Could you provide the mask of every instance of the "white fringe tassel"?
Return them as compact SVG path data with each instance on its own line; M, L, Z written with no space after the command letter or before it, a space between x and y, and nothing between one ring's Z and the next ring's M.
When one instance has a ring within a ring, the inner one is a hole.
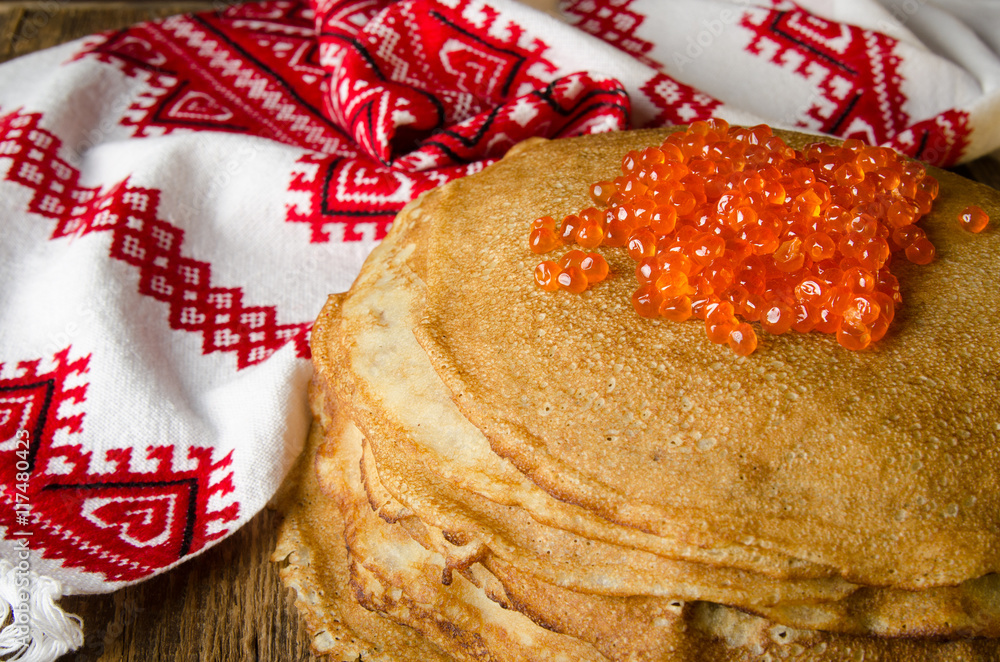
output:
M0 629L0 659L10 662L51 662L60 656L82 646L84 640L81 618L65 612L55 603L63 595L60 582L33 572L27 566L27 562L19 566L0 558L0 624L11 622Z

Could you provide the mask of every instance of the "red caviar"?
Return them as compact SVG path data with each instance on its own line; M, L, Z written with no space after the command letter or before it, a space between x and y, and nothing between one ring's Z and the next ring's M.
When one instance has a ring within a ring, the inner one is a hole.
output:
M571 265L562 270L556 278L559 287L573 293L580 293L587 289L588 284L588 279L580 266Z
M765 332L778 335L790 331L832 333L843 347L860 351L883 336L901 300L898 280L888 270L894 252L919 265L934 260L936 249L916 222L928 212L940 189L937 181L918 163L887 149L848 139L841 147L814 142L801 150L792 149L766 126L732 127L722 120L696 121L684 131L671 134L662 144L625 154L620 177L594 183L589 190L594 205L557 222L545 216L532 223L528 245L539 254L573 243L584 248L622 248L636 263L637 288L631 300L638 315L678 321L702 319L709 339L745 357L757 348L756 321ZM572 249L559 262L543 261L534 272L536 281L542 289L578 292L608 276L608 264L600 254ZM971 206L961 213L959 223L972 232L982 231L989 219L982 210Z
M550 291L555 291L560 287L557 279L562 269L555 263L551 261L545 261L538 264L535 270L534 275L535 281L543 290Z
M987 213L979 207L975 205L971 205L962 210L959 216L959 222L962 228L973 233L978 233L983 231L989 222L989 217Z
M600 282L606 278L609 272L609 267L604 257L597 253L589 253L580 261L580 267L587 278L588 284Z

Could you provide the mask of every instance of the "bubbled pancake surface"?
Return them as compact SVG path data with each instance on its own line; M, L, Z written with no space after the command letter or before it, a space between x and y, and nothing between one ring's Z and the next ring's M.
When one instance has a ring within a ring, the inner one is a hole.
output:
M622 250L604 250L613 275L583 295L543 292L532 283L532 269L540 259L525 248L528 224L540 215L562 216L588 205L587 184L616 176L624 152L661 142L665 131L621 133L531 144L478 176L448 184L421 205L430 226L419 268L426 287L422 316L413 330L463 414L485 434L493 450L552 495L628 527L713 550L746 544L833 569L852 582L908 588L955 584L1000 569L997 402L1000 335L995 316L999 308L1000 236L994 228L976 236L959 229L955 220L962 206L976 201L994 218L1000 217L996 192L937 170L943 191L923 225L938 250L938 258L925 268L894 260L905 300L887 336L872 349L854 353L840 348L831 336L816 333L761 336L761 348L745 359L707 341L702 324L646 320L631 312L632 263ZM753 569L779 575L784 569L764 561ZM814 139L803 136L787 136L793 147Z

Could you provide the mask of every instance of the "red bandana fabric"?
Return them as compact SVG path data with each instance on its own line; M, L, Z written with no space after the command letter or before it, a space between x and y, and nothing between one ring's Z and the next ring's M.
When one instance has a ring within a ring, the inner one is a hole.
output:
M278 0L148 23L66 44L0 65L0 535L0 623L0 654L19 652L27 659L50 659L80 643L78 623L50 606L67 592L107 592L163 571L204 550L249 520L271 497L302 445L309 421L305 390L310 373L308 339L312 321L328 293L345 290L402 205L432 187L481 170L520 140L535 136L554 138L720 117L733 123L770 124L884 144L937 165L953 165L1000 148L1000 8L866 0L844 3L731 0L569 0L558 18L509 0Z

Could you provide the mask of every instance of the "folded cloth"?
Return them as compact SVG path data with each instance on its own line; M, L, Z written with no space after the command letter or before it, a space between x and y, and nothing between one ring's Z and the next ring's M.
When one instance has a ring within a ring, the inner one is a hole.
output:
M276 0L147 23L58 46L0 65L0 363L0 624L0 652L27 660L51 659L81 644L80 623L55 605L60 594L108 592L167 570L211 546L254 516L272 496L302 445L309 422L305 391L310 374L308 340L311 324L328 293L345 290L402 205L429 188L482 169L519 141L535 135L551 138L720 117L734 123L766 123L882 143L934 164L950 166L1000 148L1000 7L988 2L923 0L770 2L758 0L573 0L563 3L560 18L509 0Z

